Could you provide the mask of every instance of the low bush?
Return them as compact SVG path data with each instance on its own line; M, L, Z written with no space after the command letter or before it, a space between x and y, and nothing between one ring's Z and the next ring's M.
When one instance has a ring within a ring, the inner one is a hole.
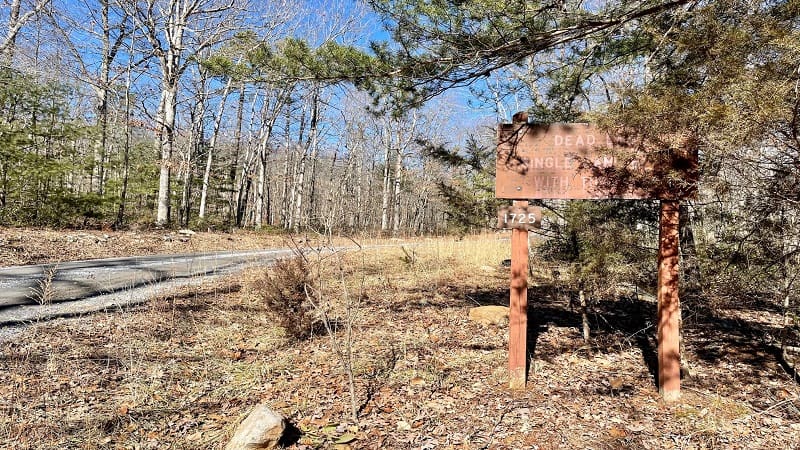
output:
M264 273L264 277L256 282L256 290L271 311L278 325L285 329L288 335L295 340L305 340L311 335L315 320L314 307L307 297L311 283L309 268L306 262L301 258L296 258L280 260Z

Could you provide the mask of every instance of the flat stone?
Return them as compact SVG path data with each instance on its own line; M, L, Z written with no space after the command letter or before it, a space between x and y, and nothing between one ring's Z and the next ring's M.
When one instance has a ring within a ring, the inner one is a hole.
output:
M469 319L473 321L487 326L490 325L503 326L508 323L509 312L509 308L505 306L490 305L488 306L484 306L471 308L469 312Z
M254 408L245 420L241 422L236 429L232 438L226 446L224 450L267 449L277 448L280 439L285 429L285 420L280 414L274 411L268 406L262 403Z

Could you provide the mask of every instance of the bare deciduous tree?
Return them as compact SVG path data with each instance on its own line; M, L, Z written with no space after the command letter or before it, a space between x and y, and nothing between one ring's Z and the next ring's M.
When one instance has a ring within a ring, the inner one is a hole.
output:
M203 51L220 43L234 31L244 26L245 22L241 15L248 8L245 0L147 0L132 2L119 1L120 5L134 18L152 47L160 66L160 86L161 92L156 117L158 131L156 141L160 156L159 184L157 201L156 224L163 225L169 222L170 198L170 180L173 167L173 153L175 141L176 109L181 78L194 58Z

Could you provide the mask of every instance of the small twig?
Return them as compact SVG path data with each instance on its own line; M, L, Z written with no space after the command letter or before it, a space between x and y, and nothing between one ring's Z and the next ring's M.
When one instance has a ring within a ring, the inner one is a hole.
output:
M739 419L732 420L732 423L749 420L749 419L757 417L763 414L766 414L773 410L782 406L786 404L793 404L795 398L790 398L779 402L765 409L746 416ZM769 414L775 417L777 417L772 414Z
M465 297L475 303L476 305L481 306L481 304L476 300L470 296L465 294Z
M494 440L494 436L496 433L498 428L507 414L511 411L511 404L506 404L498 418L495 422L491 434L490 432L489 440L485 446L481 449L488 449L492 444Z

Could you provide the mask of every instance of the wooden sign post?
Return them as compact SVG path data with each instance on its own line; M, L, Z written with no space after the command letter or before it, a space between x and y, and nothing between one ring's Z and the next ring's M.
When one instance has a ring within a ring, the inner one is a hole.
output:
M512 389L523 389L526 384L528 362L527 353L527 282L529 251L528 229L539 228L541 223L541 208L529 206L527 201L513 201L513 207L501 208L498 212L498 227L512 229L511 244L511 274L509 316L509 384Z
M679 202L674 200L662 200L660 205L658 271L657 312L658 319L657 338L658 376L659 390L665 401L673 401L678 399L680 395L680 325L681 319L678 284L679 242Z
M661 199L658 263L658 376L659 390L666 401L676 400L680 394L680 313L678 288L679 232L679 199L695 197L697 176L697 151L689 145L683 145L683 149L648 153L630 151L624 140L587 124L532 125L527 123L527 113L516 113L512 124L501 124L498 129L498 151L496 177L496 197L517 200L540 199ZM526 345L527 325L527 276L528 250L527 229L513 229L512 234L512 255L510 303L509 366L511 388L524 388L527 363ZM527 202L514 201L514 208L527 206Z
M512 232L511 243L512 250L511 257L511 278L509 324L509 357L510 387L514 389L525 388L527 373L527 282L529 247L527 230L514 228Z

